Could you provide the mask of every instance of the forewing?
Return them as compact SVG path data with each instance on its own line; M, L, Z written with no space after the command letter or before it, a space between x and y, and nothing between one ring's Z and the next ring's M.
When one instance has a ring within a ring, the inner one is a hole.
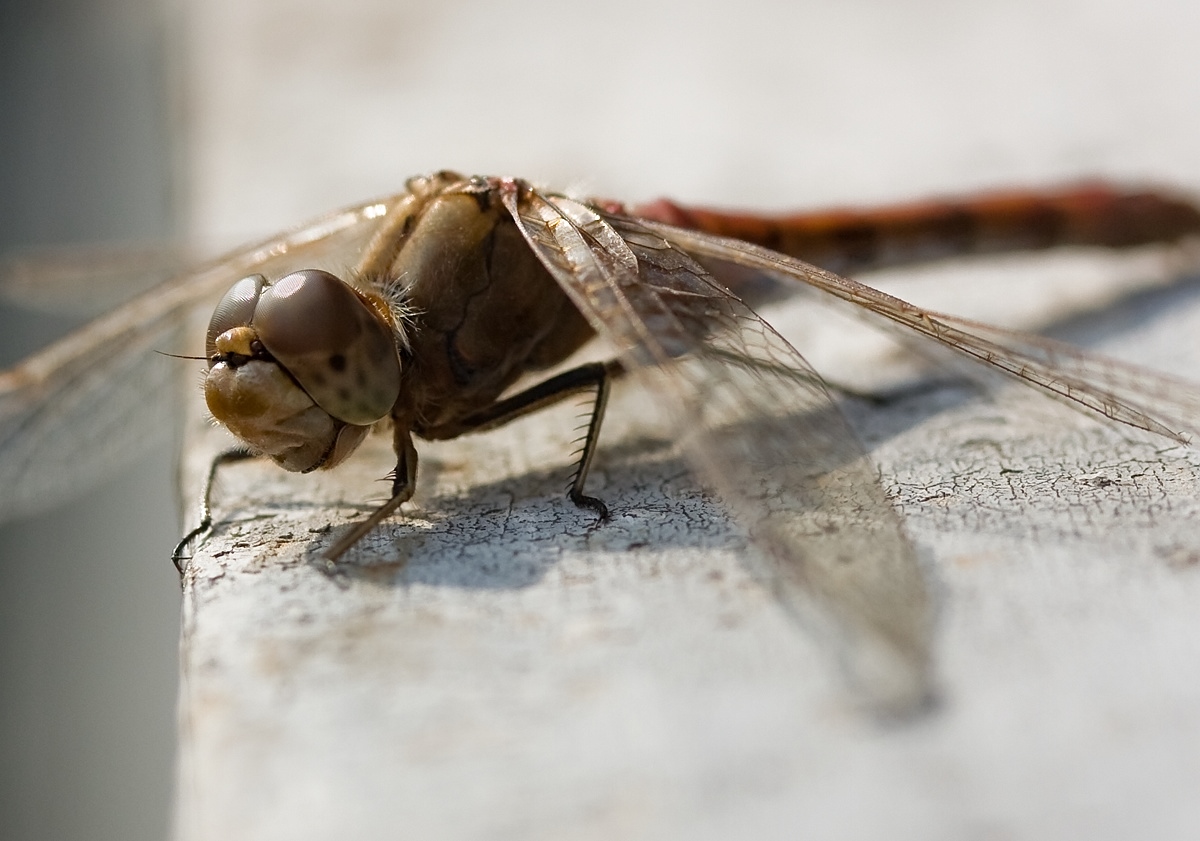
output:
M719 261L804 283L821 292L883 318L909 332L920 334L970 359L1011 376L1069 404L1117 422L1185 443L1200 433L1200 389L1198 385L1045 338L999 328L945 314L924 310L873 288L766 249L737 240L717 237L644 220L642 225L702 259Z
M666 402L691 459L726 500L771 561L771 576L784 603L810 625L833 632L829 637L850 674L874 703L887 710L910 710L929 695L930 602L914 551L880 484L877 472L816 374L800 355L757 315L710 278L696 260L635 220L605 215L586 205L523 188L509 190L504 200L534 250L596 330L616 345L624 363Z
M169 244L147 245L119 244L76 245L30 248L6 254L0 260L0 299L26 309L82 318L95 317L180 274L194 261L187 261L184 249Z
M203 353L202 330L188 347L181 347L181 332L193 319L198 304L213 301L239 278L258 272L273 278L298 268L317 266L339 272L351 268L379 225L403 196L376 201L335 213L286 234L240 250L153 289L8 370L0 373L0 520L14 518L48 506L85 489L130 460L145 446L172 434L182 396L176 390L180 365L200 366L162 356L154 351Z

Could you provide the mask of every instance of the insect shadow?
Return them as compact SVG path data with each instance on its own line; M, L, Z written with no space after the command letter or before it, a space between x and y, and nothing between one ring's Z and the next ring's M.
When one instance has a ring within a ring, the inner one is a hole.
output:
M1200 271L1177 277L1170 285L1133 291L1108 304L1077 312L1041 327L1038 332L1054 339L1087 348L1113 341L1166 317L1175 312L1200 305Z
M981 363L976 363L950 352L930 339L907 332L890 331L903 345L933 363L908 379L876 394L859 395L844 402L844 407L851 422L863 435L869 451L902 434L936 415L977 399L993 400L1002 387L1015 385L1015 380ZM1106 346L1117 343L1125 336L1137 333L1177 312L1200 306L1200 273L1189 273L1176 278L1169 285L1133 290L1115 298L1032 327L1037 335L1080 348L1103 353ZM1061 398L1049 397L1055 403L1073 405ZM1084 416L1097 417L1085 411Z
M389 586L424 585L473 589L518 589L534 585L571 551L619 554L651 545L655 550L728 548L744 554L749 538L693 469L677 443L661 437L634 435L602 445L596 471L607 479L595 490L610 503L611 519L601 522L593 512L570 505L562 491L570 471L566 465L544 468L473 485L461 491L418 496L418 507L366 539L339 564L330 566L321 556L329 542L329 534L313 540L306 549L306 562L345 581L364 580ZM720 433L750 439L758 435L759 419L745 419L723 426ZM926 413L907 411L902 414L905 424L919 424L927 415L945 410L944 400ZM817 473L838 468L840 454L824 454ZM823 419L811 413L787 422L818 425ZM436 471L436 453L431 453L425 478ZM763 567L750 564L747 569L756 577Z
M392 587L417 585L487 590L519 589L535 585L572 550L619 554L650 545L660 550L726 548L744 551L749 539L672 443L660 437L636 436L602 444L596 465L606 480L598 491L609 502L613 517L609 522L598 522L593 512L574 508L560 491L571 471L563 464L472 485L467 489L420 496L411 516L401 515L349 554L344 562L331 567L321 556L329 541L328 534L309 542L305 562L344 581L360 580ZM995 377L947 377L944 369L934 368L882 394L856 397L843 395L837 399L854 427L865 432L867 453L939 415L986 396ZM1042 325L1040 334L1090 348L1116 340L1200 299L1200 275L1191 275L1167 287L1135 291L1112 302ZM424 464L428 474L437 470L436 449ZM749 427L735 434L754 434Z

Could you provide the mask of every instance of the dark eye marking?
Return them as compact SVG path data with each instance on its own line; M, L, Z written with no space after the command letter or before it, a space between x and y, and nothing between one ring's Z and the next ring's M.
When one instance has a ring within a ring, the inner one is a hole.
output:
M347 364L346 357L342 354L334 354L329 357L328 362L329 366L336 372L341 372L345 370Z

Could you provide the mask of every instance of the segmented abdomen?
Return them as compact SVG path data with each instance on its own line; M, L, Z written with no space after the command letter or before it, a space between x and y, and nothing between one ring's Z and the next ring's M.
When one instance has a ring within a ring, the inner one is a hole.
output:
M665 199L632 208L633 214L682 227L739 239L776 250L841 274L952 257L1045 249L1069 244L1120 248L1169 241L1200 233L1200 208L1180 198L1162 192L1123 190L1104 183L1088 183L1059 190L989 192L955 199L926 201L859 210L849 209L769 215L686 207Z

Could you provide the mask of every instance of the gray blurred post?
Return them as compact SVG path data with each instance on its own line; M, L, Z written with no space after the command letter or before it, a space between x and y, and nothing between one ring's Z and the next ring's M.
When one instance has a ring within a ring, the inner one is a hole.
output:
M164 837L169 807L176 675L177 593L166 557L175 534L171 450L162 447L87 498L0 530L0 756L0 837L30 839L154 839ZM10 0L0 15L0 251L34 245L162 239L173 235L176 215L168 83L166 14L158 0ZM6 309L0 312L0 362L10 363L72 326L71 320Z

